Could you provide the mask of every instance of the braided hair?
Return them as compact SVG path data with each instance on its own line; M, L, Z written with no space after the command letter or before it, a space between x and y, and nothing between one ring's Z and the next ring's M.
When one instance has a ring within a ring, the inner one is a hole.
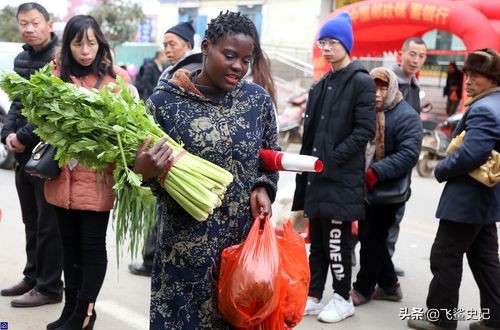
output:
M252 67L253 81L268 91L275 105L276 105L276 92L273 78L272 78L270 70L270 62L268 58L261 48L260 39L256 28L254 24L247 16L243 15L239 12L233 12L227 11L223 14L222 10L217 17L211 20L205 33L205 39L209 42L214 45L222 38L230 34L243 34L251 37L254 41L254 46Z
M255 26L251 20L247 16L243 15L239 12L233 12L227 11L224 13L221 11L219 15L215 18L211 20L209 24L205 33L205 37L210 43L214 45L223 37L229 34L242 34L247 35L251 37L255 40L258 37Z

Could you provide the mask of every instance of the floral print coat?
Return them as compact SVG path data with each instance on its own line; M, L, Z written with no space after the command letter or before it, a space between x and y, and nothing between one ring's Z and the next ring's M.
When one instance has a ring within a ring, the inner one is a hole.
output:
M155 184L152 188L158 199L161 212L158 238L152 276L152 290L150 314L150 329L225 329L230 327L217 310L217 288L221 253L224 248L241 242L246 238L253 221L250 211L249 198L252 188L264 185L273 201L276 192L278 177L277 172L264 172L259 169L259 152L261 148L278 150L276 115L270 96L264 89L257 85L244 80L240 81L234 90L226 93L220 102L211 101L202 96L191 82L187 71L179 70L171 81L161 80L154 93L147 102L147 106L165 132L174 139L184 144L186 150L224 168L233 174L234 180L229 186L222 203L206 221L198 222L187 214L165 191Z

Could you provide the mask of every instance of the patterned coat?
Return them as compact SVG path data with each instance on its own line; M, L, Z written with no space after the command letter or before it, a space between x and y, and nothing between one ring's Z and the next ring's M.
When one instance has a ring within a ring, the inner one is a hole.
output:
M270 95L258 85L242 80L233 91L226 93L220 103L205 99L190 81L187 71L179 70L171 81L161 80L154 93L147 102L148 107L166 133L176 140L182 142L188 151L224 168L233 174L235 180L229 186L221 205L206 221L198 222L191 217L162 189L156 183L151 187L158 198L161 212L158 238L152 276L152 291L150 317L150 329L224 329L230 327L217 310L217 285L221 253L224 248L242 242L248 234L253 220L250 213L249 198L252 189L257 186L265 186L273 201L277 188L278 174L259 170L259 150L263 148L278 150L276 118Z

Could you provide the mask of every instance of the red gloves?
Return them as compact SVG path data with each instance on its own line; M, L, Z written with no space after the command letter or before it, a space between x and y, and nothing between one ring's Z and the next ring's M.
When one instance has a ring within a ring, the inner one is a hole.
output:
M365 183L367 187L368 191L370 191L374 188L378 181L378 177L376 171L369 167L365 174Z

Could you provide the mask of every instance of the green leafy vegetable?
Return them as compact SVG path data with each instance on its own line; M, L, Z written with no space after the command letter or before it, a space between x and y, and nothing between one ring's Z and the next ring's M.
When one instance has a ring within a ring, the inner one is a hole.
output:
M0 78L0 87L13 99L19 98L24 106L22 112L32 124L36 125L35 133L48 143L57 147L56 159L62 167L74 158L85 167L104 171L110 164L115 164L114 177L115 182L114 189L116 199L113 214L117 245L117 255L119 258L119 248L128 237L130 241L129 249L134 257L138 251L139 243L143 242L156 216L155 198L148 187L142 187L142 177L129 169L136 157L136 152L149 135L153 137L153 144L166 135L147 111L143 102L135 97L123 81L118 76L117 83L105 86L102 91L84 89L63 81L51 74L52 68L48 65L31 75L30 80L26 80L14 72L4 72ZM162 184L167 192L196 220L203 221L221 204L226 188L233 180L232 174L216 165L185 151L180 144L168 137L167 144L174 149L174 155L181 153L173 167L158 179L165 178Z

